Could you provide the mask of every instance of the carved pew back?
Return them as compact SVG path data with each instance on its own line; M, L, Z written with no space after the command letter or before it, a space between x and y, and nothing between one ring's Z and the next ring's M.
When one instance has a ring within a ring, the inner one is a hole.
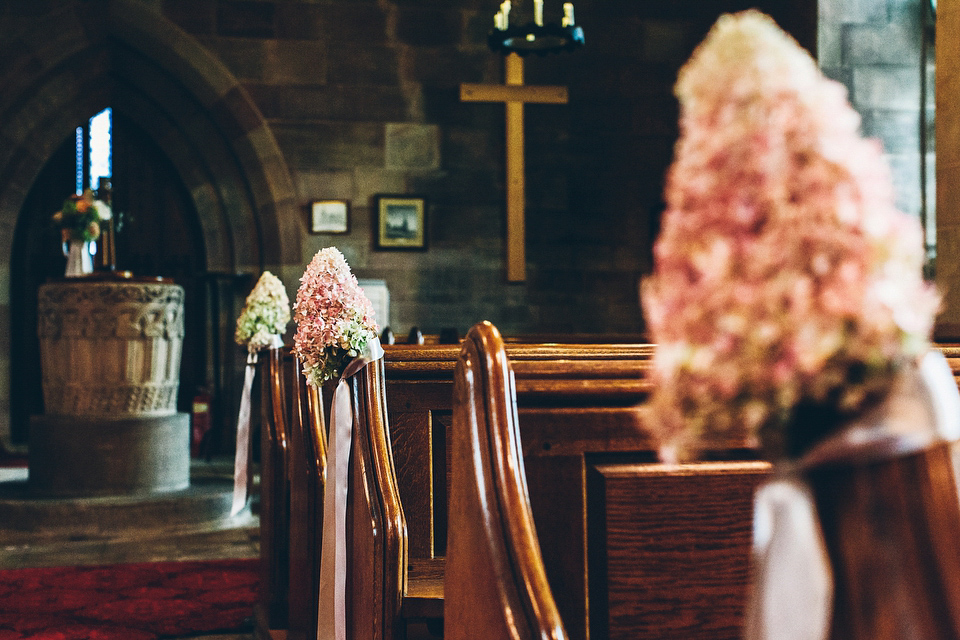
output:
M349 572L352 580L370 585L378 600L375 618L381 621L383 637L400 637L409 621L440 622L443 612L443 578L447 528L447 489L451 472L450 435L452 424L453 372L461 346L429 344L421 345L386 345L382 367L368 367L355 377L353 393L358 406L348 509L360 509L348 527L352 548L347 551L357 566ZM646 394L642 373L652 349L647 345L514 345L508 347L523 370L523 397L529 401L530 423L543 425L544 432L537 433L535 450L551 452L558 459L579 470L584 451L636 449L647 439L637 433L633 405ZM548 567L562 580L570 571L583 573L585 545L569 541L585 535L584 499L580 497L565 503L562 509L544 511L564 525L556 534L563 552L553 553ZM597 406L588 413L590 428L583 429L584 418L571 415L569 401L555 401L570 393L578 404L591 397ZM575 581L573 602L582 603L587 586L584 580ZM565 480L580 488L581 469ZM354 637L379 637L379 632L368 628L369 634ZM370 611L367 606L354 605L355 611ZM370 556L375 558L372 567L365 564ZM553 406L542 401L553 397ZM363 590L350 597L361 598ZM361 616L354 623L365 623Z
M452 640L472 638L478 629L484 629L484 638L533 640L538 638L564 640L568 638L549 587L529 501L521 452L514 374L498 335L489 325L468 333L455 374L452 458L448 544L449 561L445 572L444 636Z
M349 380L355 419L350 468L346 523L347 549L346 614L346 635L353 640L405 638L406 622L402 611L403 601L408 592L407 571L407 541L406 524L397 486L392 446L390 441L385 396L383 359L369 364Z
M530 613L550 608L516 606L508 596L532 588L524 573L537 574L537 555L510 551L504 532L528 529L529 511L533 512L545 571L569 638L739 638L748 573L753 489L770 469L766 462L744 461L668 466L649 461L649 443L633 443L635 450L613 448L619 428L637 429L637 424L617 409L617 361L593 364L584 381L601 379L605 365L611 369L605 392L590 392L586 383L563 390L545 362L534 367L544 373L521 384L521 361L516 364L516 388L511 388L509 375L497 372L508 355L493 325L479 325L469 332L458 370L453 442L455 462L452 481L445 600L448 638L470 638L471 626L453 625L453 620L471 620L472 629L485 624L507 631L492 638L541 637L556 625ZM489 566L514 568L496 575L479 572L468 548L501 549ZM525 454L522 463L509 454L519 433ZM730 442L728 450L734 456L743 443ZM522 508L527 487L532 510ZM564 440L562 434L568 430L582 435ZM520 432L510 426L518 414ZM523 386L535 397L523 399ZM500 529L489 523L504 522Z
M602 629L611 614L607 607L587 607L591 597L600 602L617 602L619 591L607 589L607 559L618 560L617 548L611 544L609 556L590 559L588 572L588 534L597 536L588 525L588 495L602 494L604 476L597 471L598 465L645 463L658 470L651 440L641 427L641 406L650 390L645 374L653 351L651 345L563 344L509 344L505 346L516 372L516 389L527 484L547 574L570 637L587 638L589 628ZM436 618L442 614L442 585L448 530L447 501L451 475L453 371L460 348L440 345L398 345L386 348L384 391L386 398L392 459L402 517L396 530L406 533L407 564L398 582L405 582L405 592L384 597L384 602L394 602L403 619ZM749 462L747 486L739 490L745 510L737 513L743 537L736 539L742 554L735 564L737 589L745 588L752 484L766 473L766 465ZM742 608L735 606L731 612L717 608L738 623ZM731 441L726 447L736 455L745 443ZM655 553L649 563L664 562ZM403 622L387 616L400 628Z
M315 637L317 608L320 537L322 526L322 499L326 465L326 434L322 391L307 385L299 364L289 348L267 350L261 358L262 392L260 550L261 572L261 593L256 620L261 630L284 630L288 638L305 639Z

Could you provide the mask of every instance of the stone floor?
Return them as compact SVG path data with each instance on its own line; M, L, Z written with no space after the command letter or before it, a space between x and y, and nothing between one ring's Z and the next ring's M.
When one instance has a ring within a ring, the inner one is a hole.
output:
M2 517L4 508L17 507L16 500L9 497L26 481L27 469L3 467L0 471L0 568L9 568L209 559L256 558L259 552L259 523L256 513L257 504L233 518L222 518L206 523L191 522L182 528L163 511L162 520L151 520L149 514L138 513L134 525L114 527L112 531L91 534L89 527L77 529L67 523L54 527L47 526L32 532L21 523L11 522L9 517ZM232 485L232 461L216 460L212 462L193 462L190 479L209 485L219 483L228 488ZM205 640L253 640L253 634L196 636ZM82 525L79 521L95 508L79 509L76 525ZM4 490L8 498L4 502Z

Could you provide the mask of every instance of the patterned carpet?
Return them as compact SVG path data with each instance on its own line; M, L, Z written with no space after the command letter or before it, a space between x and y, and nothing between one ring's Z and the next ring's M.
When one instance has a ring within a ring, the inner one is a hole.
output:
M258 577L256 559L225 560L14 569L0 571L0 640L32 638L46 640L150 640L210 633L233 633L252 630Z

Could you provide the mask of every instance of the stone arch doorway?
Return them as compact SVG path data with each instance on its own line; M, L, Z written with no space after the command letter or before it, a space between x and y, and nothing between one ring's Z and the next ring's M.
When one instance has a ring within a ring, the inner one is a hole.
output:
M113 203L122 225L117 237L119 270L142 276L165 276L185 288L187 313L185 319L186 330L180 374L179 410L188 411L197 388L210 386L206 364L209 314L205 313L210 286L199 219L190 197L172 165L144 131L118 113L113 128L113 176L122 188L113 194ZM72 193L75 180L75 142L71 136L55 152L34 183L21 210L14 236L14 246L10 258L11 362L17 363L17 375L10 380L11 441L18 443L27 440L29 417L44 413L41 389L40 347L37 332L37 295L40 285L49 279L62 277L65 265L58 230L50 224L50 212L59 209L63 198Z
M14 3L0 27L3 45L0 67L6 88L0 99L0 133L5 139L0 148L0 286L0 301L7 330L0 334L0 378L0 443L13 435L10 410L11 382L21 363L13 361L11 318L24 310L12 308L11 258L16 226L32 188L76 125L107 106L145 135L169 163L194 214L203 251L203 271L209 275L253 274L300 258L300 239L291 178L268 125L237 80L193 38L145 4L134 0L74 0L55 4L41 16L30 2ZM229 343L208 347L221 353L224 372L234 368ZM218 375L207 352L205 365L210 376Z

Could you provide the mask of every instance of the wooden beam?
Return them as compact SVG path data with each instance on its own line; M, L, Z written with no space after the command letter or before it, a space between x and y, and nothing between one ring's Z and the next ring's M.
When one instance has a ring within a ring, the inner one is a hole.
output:
M539 85L518 86L479 84L461 83L460 101L471 102L523 102L557 104L562 104L568 102L568 88L559 86Z
M504 102L506 109L506 160L507 214L507 282L521 282L526 279L525 228L524 106L526 102L554 104L562 104L568 101L567 87L537 85L525 87L523 75L523 60L518 54L510 54L505 59L506 85L462 84L460 95L462 102Z

